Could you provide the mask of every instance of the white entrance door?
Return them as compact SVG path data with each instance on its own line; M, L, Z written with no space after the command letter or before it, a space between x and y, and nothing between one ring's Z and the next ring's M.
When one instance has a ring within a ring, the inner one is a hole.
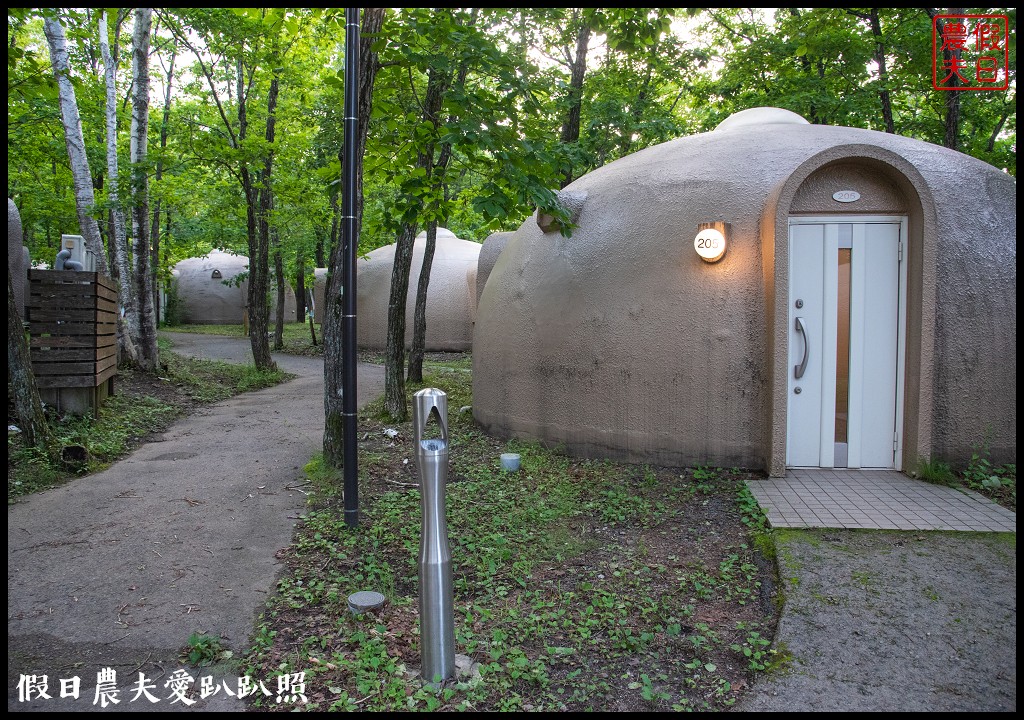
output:
M787 467L901 468L901 444L898 432L902 424L903 301L905 280L902 258L906 219L885 217L845 218L791 218L790 223L790 263Z

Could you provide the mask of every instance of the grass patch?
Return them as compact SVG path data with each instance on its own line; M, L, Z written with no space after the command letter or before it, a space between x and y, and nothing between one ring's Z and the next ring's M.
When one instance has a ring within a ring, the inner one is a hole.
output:
M450 459L447 511L453 566L456 650L478 662L480 677L451 680L434 692L409 673L420 664L418 621L418 549L421 521L411 423L396 424L385 420L381 401L364 408L360 420L360 526L353 531L345 526L338 473L316 458L305 467L315 491L291 548L281 554L287 565L257 627L257 641L244 660L244 672L269 682L282 673L305 672L308 704L283 706L261 697L253 701L263 709L395 711L416 710L537 711L719 709L730 708L756 675L772 667L775 654L769 647L779 612L773 601L761 602L766 571L759 567L753 540L763 529L763 515L755 513L740 470L664 468L575 459L532 442L496 440L483 433L463 407L471 404L469 372L451 359L426 363L427 384L448 392ZM385 608L355 618L346 608L348 594L362 590L378 590L388 598ZM511 474L500 469L499 454L507 450L522 455L521 471Z
M281 352L305 356L323 356L323 340L321 324L314 324L317 344L313 345L310 330L308 323L286 322L283 327L282 341L283 345ZM161 329L171 332L177 332L235 337L246 337L242 325L192 325L167 326ZM273 333L274 325L272 320L268 329ZM271 333L270 340L271 348L273 351L273 337Z
M950 486L955 486L957 483L957 479L950 466L946 463L936 459L930 459L928 460L921 460L918 464L916 473L918 478L929 483Z
M75 476L88 474L104 467L110 462L127 453L132 441L169 424L177 414L175 408L153 397L129 397L125 395L115 395L106 401L97 419L90 416L49 416L49 423L55 439L55 452L51 455L35 448L23 447L20 435L8 435L9 466L8 471L8 502L22 495L42 490L60 484ZM63 465L58 456L60 448L77 445L86 449L89 460L83 465L73 470Z
M950 465L939 460L920 461L916 470L916 475L919 479L936 484L969 489L978 493L1011 510L1016 511L1016 464L995 465L991 462L985 449L981 447L975 449L967 466L962 472L955 472Z
M8 500L59 485L75 477L98 471L125 455L150 433L161 431L196 405L215 402L246 391L269 387L286 379L288 375L279 371L268 372L258 371L254 367L187 358L168 352L166 342L161 340L161 358L167 365L153 375L122 369L115 380L115 395L105 401L97 417L90 416L59 415L48 408L47 415L55 440L54 452L46 453L23 445L20 434L8 434ZM60 449L69 446L85 448L88 460L71 468L60 461ZM9 408L9 424L17 424L12 418Z

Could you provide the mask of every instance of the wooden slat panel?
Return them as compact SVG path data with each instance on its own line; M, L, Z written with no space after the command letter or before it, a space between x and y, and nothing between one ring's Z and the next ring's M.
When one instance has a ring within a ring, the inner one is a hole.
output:
M116 285L110 276L99 273L97 273L96 281L98 285L116 293L117 289Z
M28 307L41 308L63 307L78 308L94 308L98 298L90 292L74 291L78 288L86 286L66 286L50 292L30 292L26 303Z
M85 298L94 301L98 299L117 304L117 291L102 286L79 283L30 284L30 304L37 304L41 301L45 303L56 298Z
M35 336L30 339L30 346L33 348L92 348L96 346L95 340L95 336L47 336L41 337Z
M115 364L99 373L96 378L94 387L98 386L112 377L116 375L117 368Z
M105 347L116 343L116 336L110 336L81 335L75 336L60 336L48 335L46 336L33 336L30 341L30 346L34 348L86 348Z
M41 288L34 288L29 294L29 298L25 305L32 307L98 307L105 310L117 310L118 304L118 298L117 293L100 288L101 293L94 292L94 286L82 285L48 285Z
M67 282L78 282L92 284L96 284L96 279L100 274L92 271L46 270L36 270L34 269L29 271L29 281L44 284L51 284Z
M33 363L60 362L91 361L96 361L97 348L31 348L31 359Z
M37 376L36 380L37 386L41 389L51 389L85 387L88 388L95 387L104 380L110 377L110 375L98 381L96 375L81 375L77 376Z
M97 375L101 374L112 367L116 368L116 357L110 356L105 358L97 360L95 363L95 371Z
M46 334L65 336L74 335L103 335L116 333L116 325L110 324L76 323L41 323L32 322L30 326L30 334L34 336Z
M96 361L116 356L116 348L114 344L104 347L34 347L30 350L32 362L63 362Z
M116 289L113 289L101 286L96 286L95 294L99 298L116 303L118 298Z
M57 321L78 322L88 322L97 320L97 311L93 308L64 308L52 306L46 307L33 307L29 306L27 314L30 322L53 322Z
M74 376L95 376L96 368L96 364L94 360L87 362L33 362L33 371L36 376L53 376L57 375Z
M111 310L97 309L95 319L96 317L97 322L107 324L116 324L117 314L115 311Z

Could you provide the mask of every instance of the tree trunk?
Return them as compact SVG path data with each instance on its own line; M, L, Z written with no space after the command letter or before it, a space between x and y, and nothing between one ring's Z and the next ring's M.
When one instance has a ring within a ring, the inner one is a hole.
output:
M576 46L576 52L571 65L571 75L568 96L569 106L561 129L560 142L564 145L576 143L579 139L582 99L582 91L586 69L586 60L591 29L590 24L583 19L577 33ZM574 170L571 166L565 170L561 187L565 187L573 181Z
M960 118L960 91L953 89L943 91L946 112L944 120L944 131L943 146L955 150L959 150ZM960 50L948 46L943 48L943 68L954 68L944 88L957 88L961 85L960 78L955 69L959 67L962 54ZM966 8L946 8L945 15L962 15L966 13ZM939 37L943 37L945 24L941 20L936 23L936 31ZM933 8L926 8L925 12L934 20L939 11Z
M263 199L254 184L248 168L244 163L240 170L243 189L246 198L247 236L250 263L247 302L251 348L255 366L261 370L276 369L276 364L271 357L267 334L268 322L268 255L267 234L259 230L258 225L267 214L260 211ZM246 140L248 123L244 87L244 74L242 62L239 58L236 64L237 88L238 94L239 146ZM268 117L267 133L271 133L272 111ZM272 86L274 93L273 99L276 104L276 86Z
M322 329L324 353L324 396L325 426L323 440L324 462L333 467L341 467L344 460L343 436L342 371L342 304L341 300L342 256L336 237L337 230L332 229L332 244L327 264L328 270L324 301ZM361 228L363 205L362 165L371 112L375 79L380 66L377 52L372 51L372 45L382 27L385 8L363 8L360 34L358 126L357 139L358 145L355 155L357 184L356 209L356 236ZM332 197L332 207L337 208L337 200ZM317 257L318 264L325 258Z
M327 257L325 253L325 237L326 229L322 232L318 231L316 243L314 252L315 268L323 268L327 267ZM332 211L336 204L332 199ZM331 242L334 242L334 235L332 235Z
M140 336L139 309L134 296L134 286L129 268L125 220L119 192L119 173L117 151L117 113L116 62L111 55L109 44L106 12L99 12L99 23L100 47L105 70L106 100L107 196L110 207L111 224L110 245L112 249L118 284L119 303L124 314L118 314L117 330L119 362L134 366L139 364L140 360L137 346Z
M108 275L108 268L98 223L89 213L95 205L91 174L86 153L81 121L74 90L70 77L69 58L64 31L59 21L52 17L47 17L44 22L44 30L49 46L52 65L58 86L61 115L69 161L72 172L77 214L81 232L88 250L94 255L97 271Z
M404 366L407 297L416 225L404 226L396 251L389 300L387 344L385 359L385 408L396 422L403 422L407 416L403 378ZM450 76L431 67L428 73L428 79L423 106L423 120L432 124L436 130L439 123L438 113L441 109L445 93L450 83ZM428 180L432 177L434 166L434 143L430 142L417 155L417 167L423 169ZM429 268L425 279L421 271L420 282L425 297L429 276ZM402 247L401 242L407 242L407 247ZM407 238L411 231L413 237Z
M154 202L152 218L152 230L151 234L152 250L153 299L156 318L159 325L161 312L160 289L158 274L160 263L160 243L161 239L160 230L161 201L159 197ZM176 48L172 52L166 76L164 105L160 131L160 147L162 152L166 147L169 129L169 117L171 105L171 92L174 66L176 58ZM158 183L162 180L163 160L163 151L157 159L155 170L155 179Z
M279 90L279 80L275 74L271 82L268 97L268 111L265 137L268 147L264 160L264 166L260 176L258 229L258 262L265 287L262 297L266 298L269 290L269 251L271 239L270 221L273 208L272 174L274 153L273 148L276 125L276 108ZM277 264L280 260L279 252L275 250L275 276L279 282L275 316L280 316L283 321L283 273L277 273ZM274 349L280 349L281 341L275 328ZM252 271L254 264L250 256L250 283L252 283Z
M405 395L404 376L406 313L409 277L417 228L414 223L404 226L397 240L389 298L387 331L385 355L385 409L394 422L403 422L407 419L408 411Z
M436 248L436 232L438 224L436 212L428 225L422 265L419 276L414 314L414 326L408 372L408 381L420 383L424 381L422 369L425 350L427 297L434 253ZM444 178L452 155L452 145L447 142L442 142L438 159L432 170L432 179L444 189L445 208L449 199L447 185ZM464 87L468 71L468 63L465 58L460 61L457 75L453 85L448 77L444 77L439 91L442 96L438 101L438 112L450 85L457 91L461 91ZM472 10L466 27L471 28L475 25L479 11L478 7ZM440 123L436 114L430 119L436 129ZM457 121L458 115L454 113L449 116L449 121Z
M276 309L274 339L274 350L283 350L283 339L286 290L286 280L284 276L283 264L277 231L275 227L271 232L275 248L274 257L274 264L276 287Z
M433 220L427 225L426 239L421 270L419 275L414 315L413 341L411 346L407 379L411 382L423 383L423 374L422 370L425 350L427 296L433 257L436 245L437 221Z
M134 281L136 286L135 298L139 308L139 365L146 371L154 371L159 364L155 317L152 293L152 278L150 271L148 177L146 165L148 157L149 99L149 43L152 15L152 8L137 8L135 15L135 25L133 33L133 78L131 144L133 206L133 252L135 271Z
M888 87L888 74L886 62L886 53L880 23L878 8L871 8L869 18L873 35L876 39L875 58L879 71L880 88L879 93L886 133L894 134L896 133L890 95Z
M300 250L298 251L296 261L296 319L297 322L305 322L306 314L305 268L305 261Z
M8 307L8 381L20 428L24 437L26 446L39 448L47 452L52 444L50 430L45 418L31 366L30 355L21 318L18 311L14 296L12 276L8 267L9 302Z

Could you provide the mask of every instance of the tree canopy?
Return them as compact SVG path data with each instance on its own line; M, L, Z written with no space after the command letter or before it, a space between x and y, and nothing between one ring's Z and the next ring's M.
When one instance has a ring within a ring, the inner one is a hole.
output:
M748 9L483 9L470 25L470 9L390 9L374 46L381 60L365 158L365 215L360 251L394 242L397 229L412 218L421 228L436 218L461 237L482 241L492 231L514 228L539 205L549 205L567 170L574 177L641 148L679 136L708 130L735 111L761 105L785 107L814 122L887 130L941 144L947 133L947 94L932 89L932 21L926 10L905 8L779 9L772 13ZM322 264L324 250L338 239L334 221L341 140L343 12L329 9L191 9L154 12L150 60L154 114L169 80L173 84L163 145L156 113L150 127L150 202L159 201L165 230L160 247L160 275L177 260L216 248L247 252L245 192L235 177L244 163L259 168L268 148L264 130L272 79L279 78L271 227L276 227L286 275ZM52 261L61 232L78 232L70 168L61 130L57 93L42 32L44 9L11 9L8 14L8 195L18 203L33 261ZM96 10L59 10L64 24L101 229L106 234L105 87ZM958 148L1015 174L1015 9L985 11L1009 16L1010 88L1004 92L960 92ZM113 13L109 34L117 57L118 145L126 175L129 171L131 12ZM453 78L461 65L465 80L447 87L437 125L423 121L422 106L431 70ZM442 178L428 177L415 158L426 147L451 154ZM583 27L589 32L582 83L574 95L573 71ZM247 100L248 123L259 130L238 137L239 87ZM561 130L578 101L579 135L566 141ZM158 180L152 174L158 160L163 168ZM174 56L173 76L165 74Z

